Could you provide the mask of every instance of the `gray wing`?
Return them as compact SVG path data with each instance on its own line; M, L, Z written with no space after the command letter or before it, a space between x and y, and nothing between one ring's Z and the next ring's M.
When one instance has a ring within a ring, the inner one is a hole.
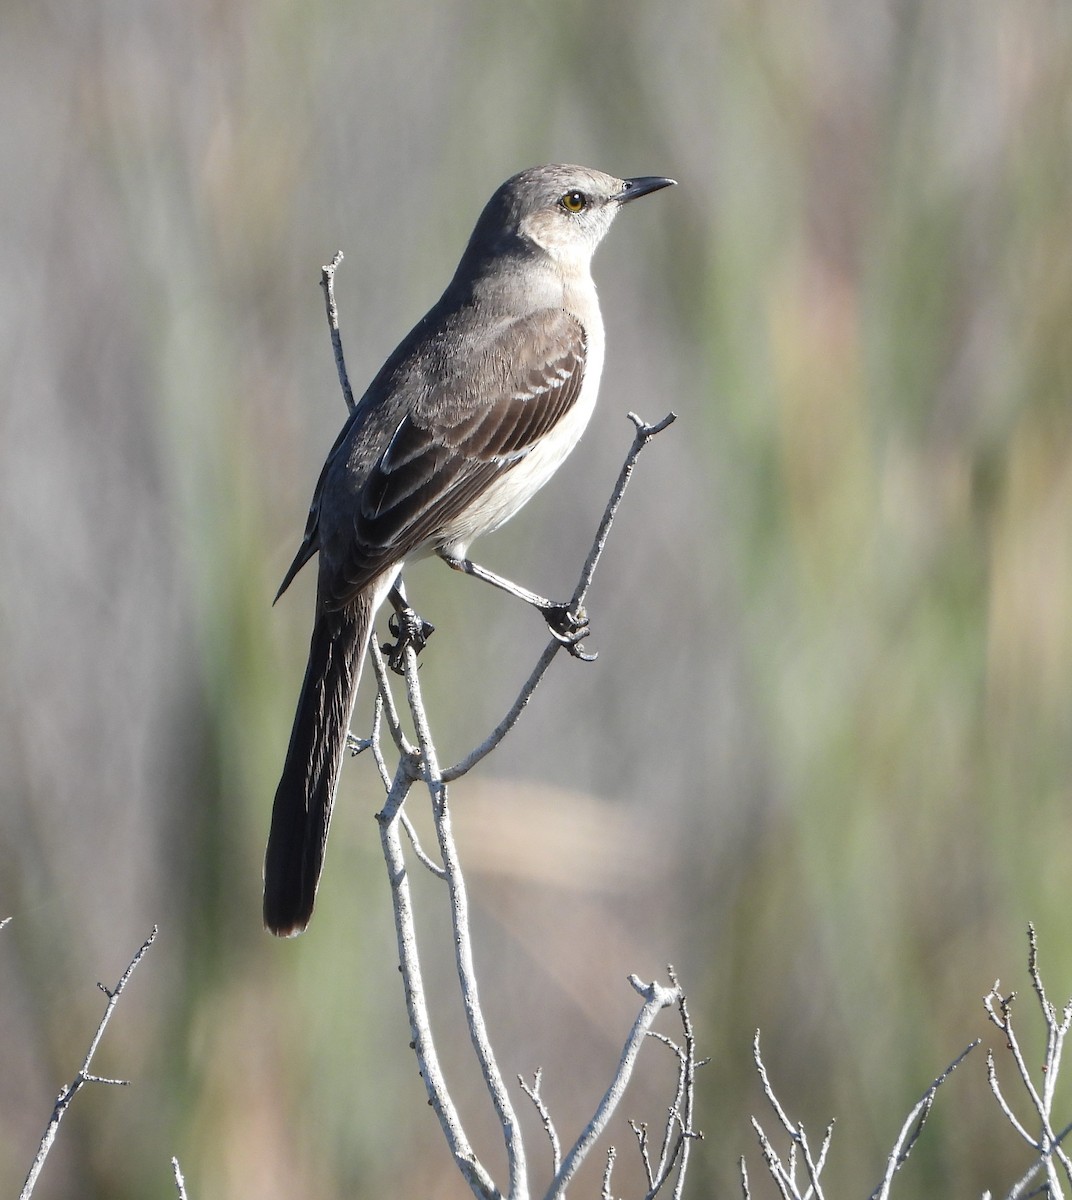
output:
M389 439L355 489L348 480L345 518L336 510L331 480L337 457L346 452L347 426L321 476L303 543L285 580L284 588L316 550L321 549L320 600L329 607L342 607L372 579L435 537L557 425L578 399L584 374L586 341L582 324L563 309L545 309L508 325L489 341L430 381L390 433ZM322 538L319 526L323 507L331 507L333 529Z

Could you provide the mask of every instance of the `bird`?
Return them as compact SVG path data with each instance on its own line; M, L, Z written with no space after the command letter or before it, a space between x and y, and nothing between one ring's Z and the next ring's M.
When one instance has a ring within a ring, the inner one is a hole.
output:
M573 449L593 414L604 357L604 331L591 266L592 255L623 205L676 183L663 176L620 178L582 166L553 164L523 170L502 184L484 207L446 291L388 358L344 423L319 475L301 544L277 594L277 601L303 566L318 554L316 607L308 661L280 780L275 795L264 865L263 922L269 932L286 938L304 932L313 913L350 722L375 615L386 598L402 613L410 613L399 582L405 563L435 553L453 567L519 596L540 610L556 638L576 647L587 619L481 567L467 557L471 542L507 522L543 486Z

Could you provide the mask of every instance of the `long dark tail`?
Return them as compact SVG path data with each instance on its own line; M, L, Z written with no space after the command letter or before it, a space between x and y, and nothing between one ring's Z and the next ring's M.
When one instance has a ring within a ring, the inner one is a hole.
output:
M375 598L368 589L343 611L318 613L311 640L310 653L282 775L276 792L264 867L263 921L267 929L279 936L292 936L304 931L311 917L323 863L327 835L345 749L345 744L375 608Z

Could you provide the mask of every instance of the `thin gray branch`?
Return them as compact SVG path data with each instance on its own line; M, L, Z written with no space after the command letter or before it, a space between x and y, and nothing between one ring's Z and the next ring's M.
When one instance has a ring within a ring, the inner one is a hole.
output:
M60 1123L78 1091L87 1083L100 1083L115 1086L126 1086L128 1081L100 1077L90 1073L90 1065L121 996L134 971L155 940L157 929L155 924L150 934L135 954L114 989L109 990L99 983L98 988L108 997L108 1003L80 1068L74 1079L58 1095L52 1114L18 1200L28 1200L32 1193L45 1161L57 1135Z
M636 1138L639 1152L644 1169L650 1195L654 1187L655 1179L655 1174L652 1167L648 1143L648 1125L644 1122L637 1122L631 1119L628 1123Z
M1065 1040L1072 1022L1072 1000L1067 1002L1059 1019L1054 1005L1048 1000L1039 967L1037 937L1034 925L1029 922L1028 928L1029 950L1029 974L1046 1024L1047 1036L1046 1056L1043 1067L1042 1118L1049 1149L1055 1156L1064 1168L1066 1176L1072 1183L1072 1163L1061 1145L1061 1138L1054 1133L1052 1126L1052 1109Z
M380 738L384 714L384 696L378 689L374 703L373 722L369 737L374 759L386 790L390 785L390 772L383 754Z
M679 987L666 988L656 983L644 984L635 975L629 977L630 985L643 997L644 1001L624 1046L616 1074L590 1121L566 1156L546 1195L545 1200L556 1200L563 1195L570 1182L620 1103L636 1062L637 1056L651 1026L659 1012L680 1000L681 992Z
M1036 1160L1022 1177L1015 1184L1008 1194L1008 1200L1019 1200L1028 1195L1041 1194L1041 1188L1038 1194L1037 1192L1027 1193L1027 1189L1047 1164L1047 1159L1041 1157ZM1072 1131L1072 1124L1063 1130L1058 1136L1058 1142L1062 1143ZM989 1192L983 1200L990 1200Z
M416 856L423 866L439 879L444 880L447 878L445 869L434 861L423 848L415 828L404 811L400 815L401 822Z
M793 1181L792 1174L787 1172L758 1119L753 1116L750 1120L758 1139L761 1151L769 1172L776 1185L783 1200L800 1200L799 1194Z
M177 1157L172 1157L171 1162L177 1192L180 1200L188 1200L184 1177Z
M330 264L322 266L321 285L324 292L326 309L334 356L340 383L348 410L353 411L356 405L348 377L339 328L337 307L334 294L334 275L336 269L342 261L344 256L341 250L336 252Z
M770 1173L786 1200L823 1200L824 1194L819 1181L831 1143L834 1124L833 1120L827 1126L817 1159L813 1156L803 1123L792 1122L781 1105L770 1082L760 1050L760 1032L757 1028L753 1043L753 1057L764 1094L783 1129L790 1138L789 1162L784 1165L757 1119L753 1116L752 1123L759 1139L762 1152ZM798 1150L803 1162L808 1182L808 1188L802 1193L796 1181Z
M987 1005L987 1010L994 1022L1005 1035L1007 1046L1012 1054L1018 1073L1031 1101L1032 1105L1041 1117L1044 1113L1044 1102L1034 1084L1011 1019L1012 1004L1016 997L1016 993L1012 993L1007 1000L993 993L1001 1012L1000 1019L995 1013L992 1005Z
M444 782L449 783L465 774L498 746L514 726L527 706L553 659L562 647L562 643L552 639L545 648L514 702L508 712L483 742L457 763L441 772Z
M541 1094L542 1068L538 1068L534 1074L532 1086L528 1085L519 1073L518 1082L523 1091L533 1104L540 1118L552 1150L553 1172L557 1173L561 1165L561 1144L553 1121L548 1108Z
M583 603L609 536L610 530L633 472L640 453L652 438L670 426L676 419L676 414L672 411L655 424L648 424L632 411L627 414L636 431L634 440L621 469L613 492L596 535L595 541L582 570L580 580L573 595L571 607L575 608Z
M686 996L682 990L678 1006L682 1024L684 1046L675 1048L679 1058L679 1074L677 1090L666 1128L659 1174L652 1196L658 1191L674 1169L677 1159L677 1178L671 1200L681 1200L692 1142L702 1140L704 1134L693 1127L695 1100L695 1078L697 1070L708 1063L709 1059L697 1060L695 1037ZM675 1118L681 1128L668 1159L666 1152ZM677 984L675 969L670 965L667 970L672 983Z
M676 415L672 412L654 424L646 424L634 413L627 414L635 427L636 432L617 479L571 599L570 608L575 611L585 599L640 453L651 440L676 420ZM556 639L551 639L509 711L484 741L456 764L442 771L443 782L450 782L463 775L495 748L518 721L556 654L566 647Z
M678 1060L678 1076L673 1102L668 1107L657 1166L651 1164L647 1124L630 1123L637 1138L648 1185L644 1200L652 1200L662 1191L672 1174L677 1173L672 1198L679 1200L684 1186L691 1143L703 1139L703 1133L692 1128L696 1072L710 1060L695 1059L695 1040L686 999L683 991L678 1006L683 1032L683 1044L679 1045L662 1032L650 1031L648 1036L668 1047ZM667 971L671 983L676 986L678 981L673 966L668 964Z
M380 649L373 639L370 643L369 652L377 682L378 692L382 702L384 715L399 754L410 755L415 752L402 730L400 717L389 682L387 667Z
M1009 1123L1025 1142L1034 1149L1038 1148L1036 1140L1032 1134L1024 1127L1015 1114L1004 1095L997 1076L996 1067L993 1051L988 1049L987 1063L988 1071L988 1082L1001 1110Z
M604 1170L601 1189L601 1200L613 1200L611 1189L611 1179L616 1158L616 1147L610 1146L607 1153L607 1159Z
M413 717L423 765L422 775L431 797L433 818L449 892L456 965L461 986L463 1004L471 1042L503 1132L507 1154L510 1198L527 1197L526 1160L520 1124L496 1061L483 1018L473 957L467 891L453 835L446 786L441 775L420 688L415 648L407 646L404 653L404 675L410 711Z
M1017 994L1001 995L998 980L984 999L984 1007L989 1019L1002 1033L1019 1077L1039 1121L1040 1131L1037 1137L1016 1117L999 1083L993 1051L988 1054L988 1081L1000 1109L1012 1127L1039 1155L1038 1160L1017 1183L1009 1194L1011 1200L1025 1194L1025 1190L1040 1171L1045 1171L1046 1181L1043 1186L1048 1195L1061 1198L1065 1194L1058 1173L1058 1166L1063 1171L1066 1182L1072 1184L1072 1160L1062 1145L1068 1129L1055 1134L1052 1121L1052 1108L1065 1039L1072 1024L1072 999L1067 1003L1059 1018L1056 1008L1048 999L1039 969L1037 936L1033 925L1028 925L1029 952L1028 966L1033 988L1046 1028L1046 1050L1042 1067L1043 1083L1041 1090L1035 1085L1012 1019L1012 1007Z
M938 1089L974 1048L980 1044L980 1039L976 1039L959 1054L932 1083L907 1116L888 1158L886 1172L879 1186L873 1192L869 1200L887 1200L894 1176L907 1159L920 1135L932 1108Z
M435 1049L419 958L411 894L400 834L400 817L402 806L415 779L412 757L401 759L385 808L378 815L382 846L388 869L405 1000L410 1024L412 1043L431 1106L439 1121L456 1164L476 1196L488 1200L499 1196L498 1190L473 1150L463 1130L460 1117L450 1096Z
M775 1113L784 1130L792 1136L796 1128L782 1107L772 1087L760 1050L760 1031L757 1027L753 1041L753 1058L764 1094Z

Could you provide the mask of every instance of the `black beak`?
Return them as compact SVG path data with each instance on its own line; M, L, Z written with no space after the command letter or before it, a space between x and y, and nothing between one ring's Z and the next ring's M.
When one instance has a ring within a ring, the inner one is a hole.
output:
M625 181L622 191L612 198L623 204L637 198L676 184L675 180L664 177L637 177Z

